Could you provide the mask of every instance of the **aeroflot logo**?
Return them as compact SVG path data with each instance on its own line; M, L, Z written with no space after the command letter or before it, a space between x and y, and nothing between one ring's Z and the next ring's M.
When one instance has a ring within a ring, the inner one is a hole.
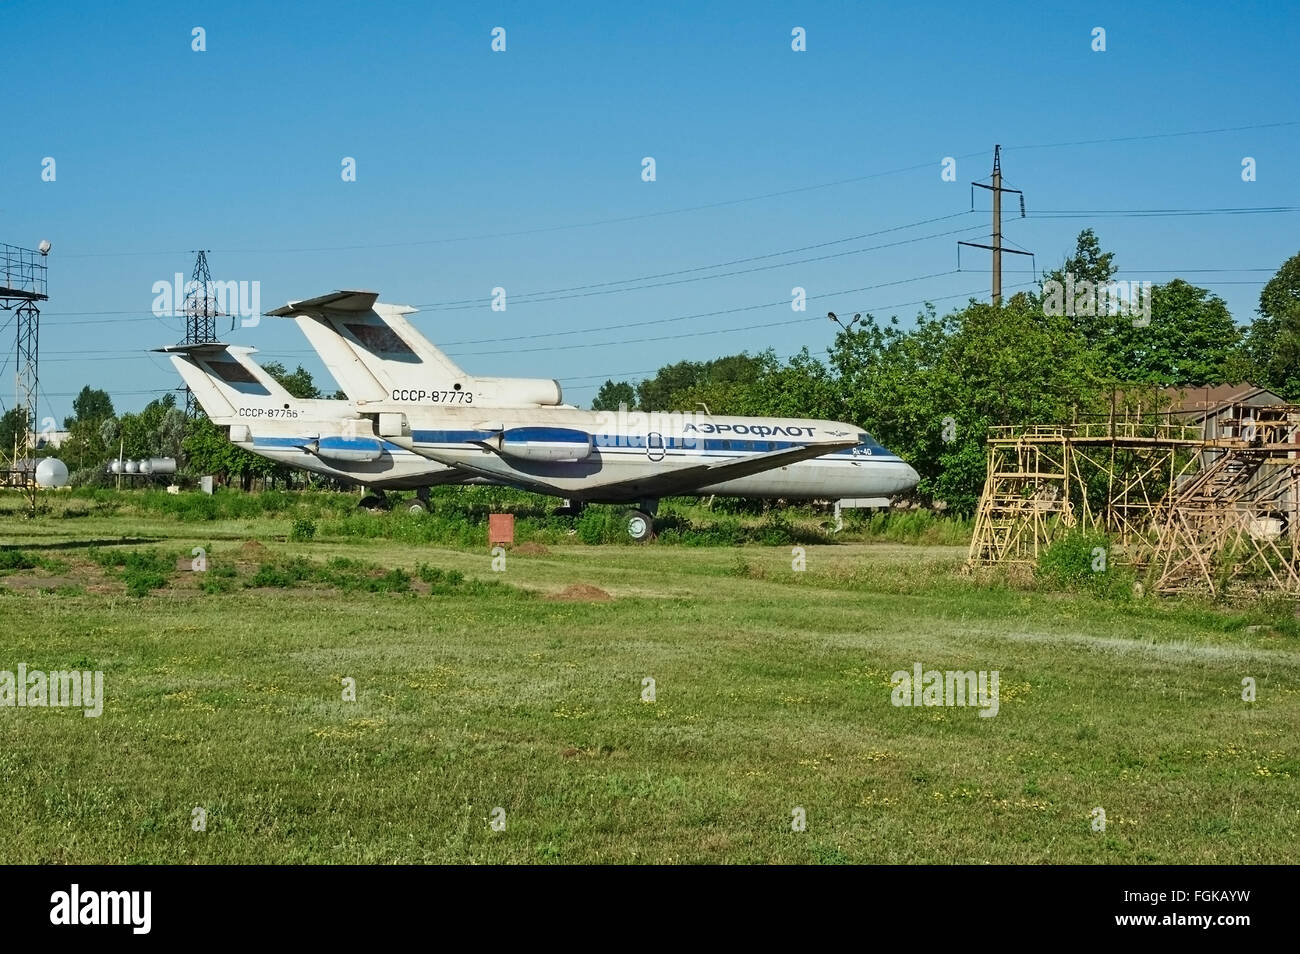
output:
M722 424L715 425L707 422L697 425L691 423L685 424L684 433L689 433L697 430L702 433L726 433L765 436L779 435L795 437L812 437L816 429L810 426L788 425L750 425L738 424L734 425Z
M148 934L151 929L151 891L82 891L77 883L73 883L69 891L56 891L51 896L50 923L56 925L131 925L134 934Z
M714 423L710 415L693 412L652 412L630 411L625 406L616 411L603 411L598 414L597 443L603 446L623 446L630 440L629 435L681 435L681 446L688 448L701 446L702 435L722 434L761 437L781 436L811 438L816 430L813 426L785 423L738 424Z

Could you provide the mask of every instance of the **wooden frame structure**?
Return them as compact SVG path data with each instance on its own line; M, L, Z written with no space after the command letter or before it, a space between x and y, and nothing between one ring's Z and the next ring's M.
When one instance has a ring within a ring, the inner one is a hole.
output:
M1300 405L1237 406L1220 423L1219 435L1207 440L1200 426L1178 422L1161 415L1065 425L1002 426L991 429L987 439L988 471L977 511L968 560L970 566L1033 565L1058 536L1072 530L1104 532L1113 542L1110 559L1136 566L1156 591L1221 593L1229 586L1238 591L1277 591L1300 596Z

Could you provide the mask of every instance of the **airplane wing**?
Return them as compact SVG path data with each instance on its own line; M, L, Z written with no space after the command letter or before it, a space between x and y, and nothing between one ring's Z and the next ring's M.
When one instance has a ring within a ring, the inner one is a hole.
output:
M601 499L635 499L639 497L659 497L688 492L715 484L752 475L855 446L856 438L839 441L821 442L688 467L662 471L630 479L601 482L597 477L577 490L561 488L547 482L545 478L516 471L506 474L490 468L480 467L452 458L441 459L436 453L421 452L437 462L478 475L504 481L524 489L552 495Z
M591 489L598 490L601 495L612 494L618 497L660 497L685 492L752 475L855 446L856 439L818 443L729 459L710 464L703 464L606 484L594 484ZM588 488L583 488L584 496Z

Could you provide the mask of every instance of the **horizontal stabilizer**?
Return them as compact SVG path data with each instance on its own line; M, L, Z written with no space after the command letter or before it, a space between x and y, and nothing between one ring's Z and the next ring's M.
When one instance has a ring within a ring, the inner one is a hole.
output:
M282 317L292 317L305 312L314 312L326 310L366 313L372 309L378 298L378 293L360 290L339 290L311 299L291 302L284 306L265 312L267 316Z
M196 355L215 354L225 351L230 345L218 342L203 342L201 343L192 343L169 345L153 349L153 352L191 354Z

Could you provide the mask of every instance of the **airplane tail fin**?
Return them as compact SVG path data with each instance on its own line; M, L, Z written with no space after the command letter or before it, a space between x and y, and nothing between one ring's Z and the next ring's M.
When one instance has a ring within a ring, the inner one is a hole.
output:
M408 306L380 303L375 292L340 291L268 311L268 315L293 318L343 389L355 402L473 403L488 406L561 405L563 392L554 380L485 378L469 375L423 335L405 317L416 310Z
M249 422L250 418L287 412L297 400L249 356L256 350L214 342L199 344L173 345L155 350L169 355L174 366L211 420L220 425Z

